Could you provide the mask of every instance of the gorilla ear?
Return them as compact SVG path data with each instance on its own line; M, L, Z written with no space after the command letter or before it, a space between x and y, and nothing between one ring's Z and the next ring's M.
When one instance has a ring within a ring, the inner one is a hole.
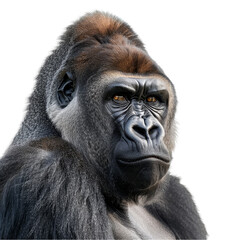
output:
M66 72L61 83L58 88L57 92L57 96L58 102L61 108L63 108L67 106L71 101L73 99L74 85L74 78L71 72Z

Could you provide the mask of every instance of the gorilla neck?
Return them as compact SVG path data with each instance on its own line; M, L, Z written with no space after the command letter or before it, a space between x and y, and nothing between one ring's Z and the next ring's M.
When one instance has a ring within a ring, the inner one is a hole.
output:
M104 181L102 181L102 189L106 204L109 212L114 213L112 212L117 212L120 217L121 218L125 218L124 216L126 215L129 205L143 205L145 204L153 198L154 198L156 192L159 188L160 184L160 182L151 188L142 192L140 191L133 192L120 190L111 182L110 187L109 186L109 182L104 184ZM108 188L107 188L103 186L108 186Z

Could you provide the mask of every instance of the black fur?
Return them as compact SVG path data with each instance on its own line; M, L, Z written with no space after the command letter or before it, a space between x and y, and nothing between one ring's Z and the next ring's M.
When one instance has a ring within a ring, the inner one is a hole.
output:
M204 225L200 218L196 207L188 190L182 185L177 177L172 176L168 176L158 194L159 194L155 201L149 205L146 205L146 209L154 216L161 221L165 222L170 228L174 233L177 239L205 239L207 233Z
M68 28L56 50L48 57L37 78L37 82L29 103L25 119L7 152L0 161L0 238L26 238L47 239L51 238L68 239L105 239L122 238L123 234L114 232L114 224L111 219L112 215L127 228L135 232L140 237L144 236L131 223L128 213L128 204L141 204L154 217L172 231L176 239L206 239L207 233L190 194L177 178L167 174L174 146L174 119L177 101L173 85L158 65L150 58L141 41L128 25L115 17L98 12L85 16ZM114 90L105 93L110 84L115 84L121 78L125 93L129 96L125 104L112 101L114 96L122 95L117 91L118 87L111 86ZM158 100L155 104L147 102L148 93L158 89ZM128 88L134 88L134 92L129 95Z
M81 239L108 239L112 237L106 209L96 175L86 164L83 157L78 155L74 148L68 143L60 139L44 139L38 142L33 142L22 147L14 147L8 151L0 163L0 183L1 188L0 211L0 234L1 238L37 238L46 239L53 238L68 239L72 238ZM45 150L43 145L47 143L48 147Z

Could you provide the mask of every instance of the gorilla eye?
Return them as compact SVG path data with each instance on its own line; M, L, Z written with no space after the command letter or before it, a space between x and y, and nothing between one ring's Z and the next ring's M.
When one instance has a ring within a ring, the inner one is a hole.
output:
M118 101L122 101L120 102L126 101L126 98L123 96L115 95L113 98L113 100Z
M66 72L63 79L58 88L57 93L57 97L60 107L64 108L65 107L70 103L73 98L74 87L73 80L74 80L73 76L71 72Z
M146 101L147 99L147 102L156 102L158 100L154 97L150 96L151 97L147 97Z

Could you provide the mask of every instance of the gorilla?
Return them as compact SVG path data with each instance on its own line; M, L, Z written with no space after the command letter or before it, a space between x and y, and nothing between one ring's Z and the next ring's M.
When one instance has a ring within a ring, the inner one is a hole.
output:
M38 75L35 87L30 99L25 118L13 141L0 161L0 238L29 239L185 239L206 239L207 233L190 194L177 177L170 175L168 171L172 158L172 152L174 147L175 129L174 119L177 101L173 84L158 65L148 54L142 42L128 24L114 16L97 11L86 15L67 28L58 46L46 60Z

